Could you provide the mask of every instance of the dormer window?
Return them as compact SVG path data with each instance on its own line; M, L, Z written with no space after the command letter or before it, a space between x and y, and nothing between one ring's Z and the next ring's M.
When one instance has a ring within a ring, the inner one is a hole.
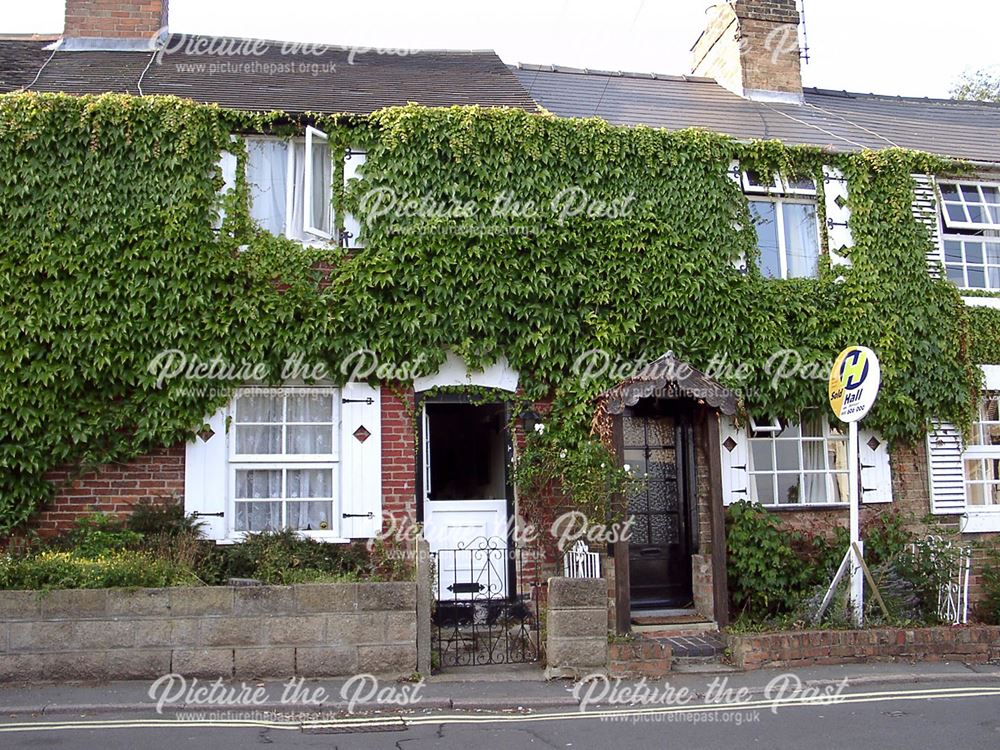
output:
M750 212L756 229L759 253L758 265L762 274L768 278L817 277L820 239L817 213L815 181L811 177L799 175L785 177L777 174L764 175L751 171L742 173L743 188L749 199Z
M948 279L960 288L1000 290L1000 185L974 182L940 182L943 258Z

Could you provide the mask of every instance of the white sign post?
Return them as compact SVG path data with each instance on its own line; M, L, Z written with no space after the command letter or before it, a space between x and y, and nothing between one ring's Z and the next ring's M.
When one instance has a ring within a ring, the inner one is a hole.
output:
M848 566L850 566L850 598L854 625L860 628L863 624L864 602L864 547L860 537L860 500L858 423L870 410L878 393L881 379L880 366L876 354L866 347L854 346L846 349L839 354L831 370L829 382L829 400L835 415L839 420L848 424L848 452L850 520L849 524L850 544L819 610L817 620L821 618Z

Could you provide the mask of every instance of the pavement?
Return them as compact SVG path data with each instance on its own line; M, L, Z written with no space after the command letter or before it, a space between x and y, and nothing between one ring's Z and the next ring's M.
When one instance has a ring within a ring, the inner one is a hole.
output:
M615 702L613 695L631 689L686 689L695 701L725 693L751 699L766 695L776 679L790 680L803 687L823 688L846 683L849 689L861 690L873 686L926 686L945 688L950 684L973 684L1000 688L1000 665L968 665L952 662L932 663L875 663L816 667L808 669L710 673L702 672L672 674L662 680L609 680L589 689L565 680L545 681L541 670L526 665L457 669L427 678L422 684L369 678L281 681L273 680L220 683L214 696L195 691L209 689L214 681L189 679L159 686L151 692L152 681L128 681L98 684L0 685L0 721L23 717L103 715L151 715L252 707L259 711L288 712L320 712L329 716L447 711L532 713L549 709L579 709L582 700L588 709L597 709ZM157 711L157 700L166 695L172 697ZM256 691L253 701L246 701L247 691ZM241 689L244 697L233 701Z

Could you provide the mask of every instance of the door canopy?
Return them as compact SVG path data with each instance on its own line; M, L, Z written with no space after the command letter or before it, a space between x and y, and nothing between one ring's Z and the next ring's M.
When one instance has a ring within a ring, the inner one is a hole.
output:
M642 399L651 398L676 399L689 399L709 406L727 416L736 414L738 400L735 394L710 377L688 364L677 359L672 352L668 352L647 365L635 375L596 397L608 414L621 414L625 407L634 406Z

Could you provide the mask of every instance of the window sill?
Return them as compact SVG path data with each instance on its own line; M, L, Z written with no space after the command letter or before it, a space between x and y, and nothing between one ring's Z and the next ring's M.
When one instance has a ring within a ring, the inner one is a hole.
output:
M1000 531L1000 506L991 509L968 511L961 516L959 527L960 533L981 533L996 532Z
M298 536L303 539L309 539L325 543L338 544L350 544L353 540L349 538L345 538L338 535L306 532L299 532ZM238 532L231 536L215 540L216 545L228 546L245 542L247 534Z
M846 510L850 507L849 503L816 503L812 504L763 505L759 506L769 511L788 512L819 511L827 511Z

